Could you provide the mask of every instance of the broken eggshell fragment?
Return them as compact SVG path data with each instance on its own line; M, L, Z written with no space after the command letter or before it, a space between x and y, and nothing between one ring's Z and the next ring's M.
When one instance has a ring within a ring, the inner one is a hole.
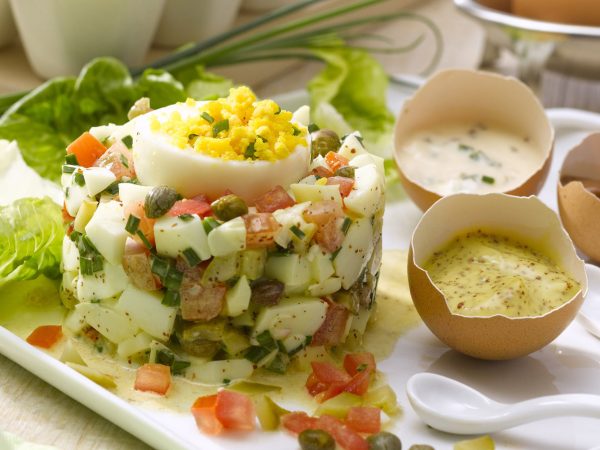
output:
M497 360L510 359L526 355L540 349L552 341L567 327L577 314L587 291L587 278L583 262L577 255L573 245L556 214L536 197L520 197L503 194L456 194L443 198L434 204L423 216L414 231L410 246L407 266L410 291L416 308L424 322L437 337L452 348L460 352L480 359ZM514 236L534 246L541 246L547 249L546 253L579 283L581 288L572 298L544 315L514 318L499 314L485 317L454 314L450 311L443 293L436 287L427 272L422 268L432 254L442 248L458 234L477 228L481 228Z

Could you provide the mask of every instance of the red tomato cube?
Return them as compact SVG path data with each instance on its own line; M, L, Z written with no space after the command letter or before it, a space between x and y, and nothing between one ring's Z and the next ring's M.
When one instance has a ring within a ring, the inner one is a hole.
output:
M338 176L334 176L327 179L327 185L339 185L340 193L342 197L347 197L351 192L354 185L354 180L350 178Z
M46 349L51 348L55 344L61 339L63 335L62 331L62 327L58 325L47 325L38 327L25 339L29 344Z
M381 409L374 407L352 407L348 412L345 422L350 428L359 433L373 434L378 433L381 429Z
M71 143L67 147L67 154L74 154L76 157L79 165L85 167L91 167L98 159L102 155L107 151L106 147L96 138L93 135L86 131Z
M258 212L271 212L292 206L296 203L294 200L286 191L282 186L278 185L259 197L255 201L255 206Z
M200 430L206 434L215 435L219 433L223 430L223 426L216 416L215 411L217 399L217 394L214 395L199 397L194 403L191 408L191 411L195 419L197 425Z
M238 430L254 430L256 419L256 415L253 402L247 395L227 390L218 391L215 408L215 415L224 428Z
M365 439L363 438L356 432L336 418L328 415L322 415L317 422L317 428L321 429L332 435L337 444L345 450L368 450L368 445Z
M318 419L313 417L308 416L305 412L291 412L293 413L286 414L281 417L281 423L283 427L294 434L298 434L306 430L311 429L316 429L317 425Z
M141 391L147 391L156 393L160 395L165 395L167 392L171 384L171 378L170 367L162 364L146 363L137 370L134 389Z
M326 384L339 383L348 383L351 377L346 373L332 364L326 362L312 361L311 365L313 373L318 380Z
M343 364L345 369L347 373L353 376L362 371L367 370L373 373L376 371L376 363L373 354L366 352L359 353L351 353L345 355Z

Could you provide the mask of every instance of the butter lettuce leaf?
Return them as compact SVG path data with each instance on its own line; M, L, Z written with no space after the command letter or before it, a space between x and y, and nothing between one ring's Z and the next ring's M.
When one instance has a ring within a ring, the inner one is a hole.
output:
M60 207L48 197L42 198L23 198L5 206L0 206L0 287L12 281L30 280L42 275L51 278L57 278L60 274L59 267L61 259L63 237L65 236L62 220L62 213Z
M338 134L343 135L353 130L359 130L363 136L370 151L387 158L391 156L391 138L394 122L394 115L387 109L386 96L388 77L380 63L366 51L344 47L337 47L329 50L315 50L315 54L326 63L326 67L309 82L308 88L311 99L311 119L321 127L334 129Z

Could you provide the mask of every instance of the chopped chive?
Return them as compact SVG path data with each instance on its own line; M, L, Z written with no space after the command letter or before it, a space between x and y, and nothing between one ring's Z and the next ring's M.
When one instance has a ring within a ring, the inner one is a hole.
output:
M65 165L62 166L62 173L68 174L73 173L76 169L76 167L74 166L65 164Z
M244 353L244 358L254 363L257 363L267 356L270 352L272 351L260 346L250 346Z
M191 267L195 266L201 262L200 258L195 251L191 248L188 248L183 251L183 255Z
M79 260L80 266L80 270L82 275L92 275L93 273L92 262L92 258L90 257L80 256Z
M293 131L293 136L297 136L301 134L300 128L299 130L295 125L292 125Z
M201 117L207 121L207 122L211 124L214 122L214 118L207 112L202 112L201 115Z
M339 248L332 253L330 259L332 261L336 260L335 259L338 255L341 250L341 247Z
M262 347L270 351L277 349L278 347L277 343L273 338L269 330L266 330L256 336L256 338L261 347Z
M311 344L312 340L312 335L310 335L305 337L305 344L303 345L307 346Z
M183 279L183 273L176 269L174 265L170 265L166 276L163 283L165 287L169 290L177 291L180 287Z
M290 231L299 239L303 239L306 235L298 226L294 225L291 228L290 226Z
M364 147L364 139L363 137L359 135L355 135L355 137L359 142L361 145L362 146Z
M277 104L278 109L274 114L274 115L278 115L280 114L282 110L280 106L278 105Z
M482 182L489 184L493 184L495 183L495 179L492 177L485 175L484 174L481 178Z
M140 239L145 246L149 249L152 249L152 245L148 240L144 234L141 230L137 230L136 234Z
M65 198L69 198L70 190L69 186L68 188L67 186L65 189Z
M190 140L190 141L197 137L198 137L198 135L194 133L192 133L188 135L188 140Z
M352 223L352 219L351 219L348 217L346 217L343 222L342 225L341 229L344 234L345 235L346 235Z
M127 135L121 139L124 144L125 144L127 148L132 149L133 139L131 135ZM123 156L122 154L121 156Z
M253 142L251 143L249 143L246 149L244 154L245 158L250 158L254 159L255 155L255 143Z
M459 144L458 148L462 151L470 151L475 150L471 146L463 144Z
M129 167L129 163L125 155L121 154L120 156L120 160L124 167L128 169Z
M479 154L482 152L478 151L473 151L469 156L469 158L474 160L477 161L479 160L481 155Z
M65 163L71 165L78 165L78 161L76 155L74 154L67 154L65 157Z
M194 216L191 214L182 214L178 216L179 219L186 222L192 220Z
M166 260L158 256L153 256L151 263L151 271L155 274L162 280L166 278L169 268L169 262Z
M102 192L105 192L112 195L116 195L118 193L119 189L118 187L119 183L120 182L116 181L112 183Z
M316 132L314 131L319 131L320 129L318 125L314 123L310 123L308 126L308 132L311 133Z
M175 355L171 352L167 350L163 349L159 349L156 353L156 360L153 362L169 366L171 366L175 360Z
M103 268L103 260L101 256L99 255L94 255L92 258L92 271L95 272L101 271Z
M365 363L363 363L356 367L356 370L359 372L363 372L369 366Z
M164 305L169 306L179 306L180 304L180 295L178 291L175 291L167 290L164 295L161 303Z
M211 217L206 217L202 222L203 227L206 233L207 234L208 234L213 230L219 226L219 224L215 219Z
M75 243L77 243L81 237L82 235L81 233L77 231L73 231L70 236L71 241Z
M227 378L225 378L222 380L222 384L227 385L231 383L231 379Z
M268 141L267 139L260 135L257 135L257 138L260 138L263 142L267 143Z
M85 179L82 173L80 172L75 172L73 178L76 184L81 187L85 185Z
M132 214L130 214L127 221L125 228L127 232L131 234L135 234L138 229L140 222L140 218L137 217Z
M172 372L175 375L179 375L183 373L191 364L189 361L181 360L176 360L171 364Z
M268 370L280 374L285 374L290 361L290 359L288 355L284 353L278 353L270 364L265 368Z
M213 137L217 137L220 132L229 130L229 121L230 120L226 119L216 123L213 127L212 132L213 130Z

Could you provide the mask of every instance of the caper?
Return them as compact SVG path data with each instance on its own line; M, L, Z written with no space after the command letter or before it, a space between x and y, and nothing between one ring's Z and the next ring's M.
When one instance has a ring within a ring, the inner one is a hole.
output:
M251 287L251 303L262 306L273 306L278 304L283 294L285 286L284 284L277 280L262 278L263 279L258 279L252 282Z
M402 445L400 439L395 435L389 432L383 431L368 437L367 440L369 450L402 450Z
M410 447L409 450L435 450L433 446L422 444L415 444Z
M303 431L299 434L298 439L300 446L302 450L334 450L336 446L335 442L331 435L325 431L320 429L314 430L308 430Z
M319 155L324 156L329 152L336 152L339 150L341 143L338 135L334 131L326 129L322 129L311 134L311 149L312 157L314 158Z
M355 179L355 168L351 166L343 166L345 167L341 167L335 171L334 175L337 176Z
M235 194L228 194L214 201L211 205L212 211L217 218L223 221L227 221L248 213L248 208L244 200Z
M157 218L162 216L167 213L178 199L180 198L178 193L173 189L167 186L159 186L153 188L146 194L144 206L145 213L148 218Z

